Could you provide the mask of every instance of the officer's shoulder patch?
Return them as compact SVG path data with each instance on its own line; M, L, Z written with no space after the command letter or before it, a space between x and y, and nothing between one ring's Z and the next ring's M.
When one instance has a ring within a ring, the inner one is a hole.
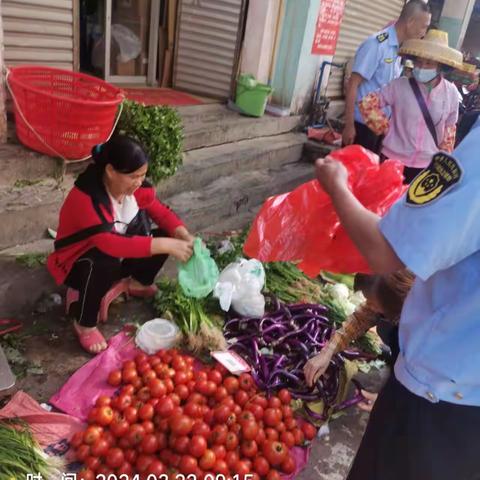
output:
M393 58L386 58L384 59L385 63L390 64L391 64L395 61L394 60Z
M434 155L429 166L416 177L410 185L407 193L406 200L407 205L414 206L422 206L430 204L440 198L458 183L460 182L463 175L462 169L455 158L445 153L441 152Z
M376 38L379 43L383 43L385 41L389 38L389 33L387 32L383 32L376 36Z

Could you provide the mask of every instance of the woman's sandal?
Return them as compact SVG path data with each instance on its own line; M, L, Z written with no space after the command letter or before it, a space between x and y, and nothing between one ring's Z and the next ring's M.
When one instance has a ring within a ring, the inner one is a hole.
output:
M74 329L78 337L80 345L82 346L84 350L91 354L95 355L105 350L105 348L97 352L92 350L92 346L99 344L106 343L105 338L97 328L89 331L81 331L74 322Z
M158 291L158 287L155 286L157 285L151 285L149 286L145 286L141 288L139 288L129 287L128 291L129 295L136 297L146 298L155 296L155 295Z

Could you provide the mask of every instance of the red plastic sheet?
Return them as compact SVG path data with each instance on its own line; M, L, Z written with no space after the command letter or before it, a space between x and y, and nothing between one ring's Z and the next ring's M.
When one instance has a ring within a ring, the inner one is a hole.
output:
M316 179L300 186L292 192L272 197L265 202L255 220L244 247L244 253L263 262L282 261L291 261L297 263L299 268L312 278L324 270L339 273L370 273L369 267L342 227L329 197L323 190ZM403 185L403 166L399 161L388 160L379 165L378 159L376 155L360 146L353 145L334 152L330 156L344 164L349 173L349 187L363 205L371 211L383 216L405 191L407 187Z

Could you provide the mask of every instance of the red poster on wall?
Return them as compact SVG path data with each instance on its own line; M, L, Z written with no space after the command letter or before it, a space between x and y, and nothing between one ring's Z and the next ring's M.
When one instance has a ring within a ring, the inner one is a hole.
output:
M332 55L335 53L340 27L344 13L346 0L321 0L321 6L317 21L315 34L312 49L312 54L317 55Z

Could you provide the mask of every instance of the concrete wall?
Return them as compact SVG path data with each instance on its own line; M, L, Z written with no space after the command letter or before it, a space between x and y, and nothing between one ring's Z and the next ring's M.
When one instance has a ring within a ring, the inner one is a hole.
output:
M260 81L264 83L269 83L274 59L274 51L278 20L279 20L281 0L264 0L260 1L250 1L242 54L241 69L241 73L251 73Z
M272 97L271 103L283 107L290 108L291 113L298 113L306 111L310 106L315 83L320 65L325 57L311 54L312 47L318 13L320 8L321 0L285 0L285 10L272 83L275 90Z
M447 31L449 34L449 42L451 47L458 48L461 46L471 15L475 0L445 0L444 6L439 24L440 29Z

